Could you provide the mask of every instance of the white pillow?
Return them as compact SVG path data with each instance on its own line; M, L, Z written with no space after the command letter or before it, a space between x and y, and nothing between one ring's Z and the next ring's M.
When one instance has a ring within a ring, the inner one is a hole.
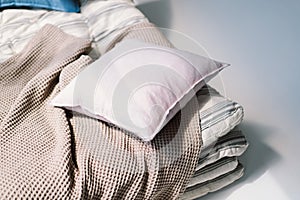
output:
M164 126L195 94L201 87L221 70L229 65L227 64L218 62L211 59L184 51L155 45L133 39L122 41L110 51L102 56L81 72L78 75L75 79L52 100L52 105L76 111L101 120L111 123L136 135L145 141L150 141Z

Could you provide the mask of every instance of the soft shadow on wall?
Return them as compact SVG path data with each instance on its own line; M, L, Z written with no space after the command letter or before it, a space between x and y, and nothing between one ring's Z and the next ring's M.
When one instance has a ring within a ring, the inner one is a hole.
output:
M153 23L157 26L161 28L168 28L172 26L172 15L173 17L172 11L171 4L170 0L136 0L138 9L143 12L144 15Z

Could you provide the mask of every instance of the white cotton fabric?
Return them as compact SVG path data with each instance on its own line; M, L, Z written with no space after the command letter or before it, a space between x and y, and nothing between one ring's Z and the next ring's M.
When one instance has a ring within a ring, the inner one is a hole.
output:
M87 1L81 8L81 13L71 13L34 9L36 10L18 9L8 9L0 12L0 63L11 57L22 50L29 41L41 28L47 24L53 25L59 28L65 32L71 35L90 40L93 48L90 56L95 59L105 52L112 41L127 29L127 28L139 23L148 22L148 20L130 1L124 0L102 1L95 0L91 1Z
M64 107L113 124L134 134L145 141L150 141L179 110L184 107L200 88L220 71L228 65L211 59L181 50L159 46L133 39L123 41L109 52L105 54L89 66L78 75L51 103L55 106Z

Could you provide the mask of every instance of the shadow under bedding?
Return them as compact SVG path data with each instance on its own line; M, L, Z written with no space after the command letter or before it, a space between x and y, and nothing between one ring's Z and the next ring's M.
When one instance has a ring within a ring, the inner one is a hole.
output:
M160 136L150 143L143 143L137 138L117 128L89 117L57 108L49 108L47 101L63 88L81 69L115 46L120 41L133 38L169 47L174 47L155 26L133 5L122 2L123 8L115 7L118 2L98 1L92 1L87 3L80 14L47 11L43 10L3 10L0 14L0 66L2 67L15 56L19 59L18 55L25 46L31 52L27 45L32 38L42 29L43 34L38 36L47 38L47 44L37 42L32 44L50 45L53 51L57 46L64 46L64 40L71 37L68 34L84 39L84 48L67 58L60 57L65 51L61 52L57 51L55 56L69 60L64 61L65 65L47 70L41 68L40 74L36 69L29 72L35 75L36 82L32 81L32 77L24 79L21 77L29 71L23 67L9 73L15 78L13 74L18 74L22 80L22 85L9 85L20 89L10 98L11 104L5 110L1 116L0 123L1 138L0 142L1 154L1 183L0 196L9 198L28 197L70 198L75 199L82 198L86 199L93 198L114 199L127 198L148 199L152 197L172 199L178 198L183 192L193 174L198 162L198 157L205 158L213 149L207 150L208 154L199 155L202 142L200 114L192 102L184 108L191 112L191 118L179 122L186 123L185 130L178 131L179 114L169 123ZM211 161L209 168L202 164L203 169L202 176L206 170L209 174L219 163ZM220 138L216 137L208 142L213 148ZM65 46L60 50L76 51L75 46ZM34 63L38 57L32 56L25 61ZM36 116L31 119L32 127L25 123L29 116ZM51 131L43 134L45 130L44 125L51 127ZM1 81L8 77L3 71L2 73ZM24 89L28 89L32 97L28 97ZM234 174L241 175L241 166ZM26 105L30 107L26 113L24 107L19 105ZM78 44L77 39L72 38L74 45ZM207 182L203 184L212 185L213 181ZM10 95L4 92L2 98ZM14 174L10 180L7 174ZM16 121L16 115L21 117ZM219 177L225 175L219 172ZM45 89L39 90L41 85ZM214 96L213 92L207 95ZM223 172L228 173L229 168ZM50 29L48 24L53 24ZM186 192L191 192L191 188Z

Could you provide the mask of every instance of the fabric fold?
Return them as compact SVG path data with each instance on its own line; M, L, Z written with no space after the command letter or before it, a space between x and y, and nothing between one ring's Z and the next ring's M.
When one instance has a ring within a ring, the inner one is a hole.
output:
M152 142L144 142L123 130L98 120L50 106L48 103L79 71L90 63L91 59L84 55L90 51L89 41L71 36L52 25L46 25L33 38L22 52L12 57L0 64L1 89L0 94L0 170L0 197L5 199L26 198L73 199L118 199L122 198L133 199L148 199L159 198L176 199L184 190L195 169L199 152L202 144L201 139L200 119L197 110L197 100L191 101L181 112L189 113L188 118L182 119L180 112L172 119Z

